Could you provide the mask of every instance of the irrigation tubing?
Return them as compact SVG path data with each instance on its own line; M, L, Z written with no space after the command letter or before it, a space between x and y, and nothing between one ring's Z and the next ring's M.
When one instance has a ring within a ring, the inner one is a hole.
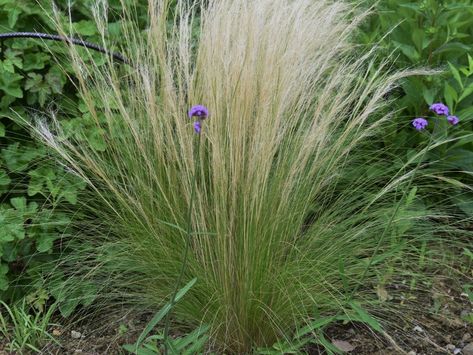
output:
M3 44L4 40L8 39L19 38L32 38L62 42L73 45L76 45L88 48L107 55L111 55L115 60L128 65L131 65L131 61L124 56L120 53L108 51L108 50L94 43L89 42L83 40L79 38L73 38L59 35L55 34L39 33L35 32L13 32L9 33L0 33L0 39L3 50Z

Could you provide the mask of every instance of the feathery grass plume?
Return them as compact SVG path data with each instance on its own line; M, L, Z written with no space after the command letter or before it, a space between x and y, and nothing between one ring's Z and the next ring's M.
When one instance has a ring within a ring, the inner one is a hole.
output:
M58 159L89 185L89 194L83 196L79 234L70 241L70 253L61 266L71 265L65 273L75 280L88 280L102 289L99 299L116 300L155 309L170 299L180 267L185 240L184 228L194 175L197 183L192 219L194 233L184 283L197 276L198 282L175 307L176 316L192 325L210 324L212 342L221 351L245 353L255 346L271 345L276 339L289 338L294 328L316 314L332 314L348 307L347 295L355 286L384 228L410 172L383 180L391 170L365 175L368 165L355 166L366 151L366 144L390 116L384 112L386 94L405 73L387 75L387 68L373 68L370 52L355 59L349 39L364 14L358 14L344 1L312 0L226 0L210 1L195 18L195 8L180 0L170 26L168 2L149 0L149 28L143 33L136 28L123 27L128 47L123 49L134 65L128 68L118 67L109 59L104 67L86 64L74 47L69 50L82 97L108 148L102 152L63 136L59 121L38 125L37 135L58 154ZM410 214L406 203L390 229L388 241L382 245L373 268L402 260L405 243L432 237L422 213ZM213 115L202 130L199 150L194 152L192 122L187 116L190 106L202 102ZM360 300L374 298L363 286L354 297ZM104 16L97 10L97 22L105 40ZM371 270L364 281L368 286L376 282L377 273Z

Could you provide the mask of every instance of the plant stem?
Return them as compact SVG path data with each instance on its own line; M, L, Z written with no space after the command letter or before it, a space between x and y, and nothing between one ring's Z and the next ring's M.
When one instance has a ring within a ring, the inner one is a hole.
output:
M194 154L195 170L193 175L191 193L191 197L189 203L187 216L186 223L186 232L185 247L181 269L178 277L174 291L171 298L170 307L169 311L166 316L165 320L165 324L163 340L164 348L164 355L168 354L168 341L169 335L170 321L172 310L176 303L176 297L186 269L188 257L189 252L191 243L192 221L192 214L194 199L195 199L197 180L197 173L199 169L199 153L201 138L201 134L197 134L197 139L196 146L194 150Z

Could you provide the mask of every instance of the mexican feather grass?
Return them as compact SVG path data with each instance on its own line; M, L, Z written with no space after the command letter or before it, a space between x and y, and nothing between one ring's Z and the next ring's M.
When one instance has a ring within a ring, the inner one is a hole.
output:
M352 289L356 300L376 299L372 291L362 286L377 283L375 268L412 256L406 245L420 238L431 238L430 227L421 213L407 214L409 200L388 224L413 170L393 171L389 162L376 174L364 174L379 154L373 150L366 156L366 147L380 136L381 129L390 116L386 96L406 73L388 74L389 68L373 66L374 51L360 55L349 42L364 14L342 1L314 0L226 0L212 1L201 8L187 6L182 0L171 13L167 2L149 0L149 26L145 32L126 25L122 29L128 46L122 49L132 63L131 67L116 66L109 58L104 66L85 64L83 54L70 47L70 58L82 98L107 149L97 150L77 138L65 136L59 118L38 121L36 133L56 154L59 161L89 185L83 196L77 235L71 238L69 252L60 266L66 275L95 284L99 291L98 299L115 300L153 310L170 300L183 260L186 216L195 180L196 192L193 201L191 247L183 282L197 277L197 283L175 307L175 317L191 325L210 324L212 343L221 351L244 353L256 346L270 345L279 339L289 338L296 327L317 314L333 314L347 309ZM207 106L211 115L203 122L200 145L194 144L196 135L186 111L198 103ZM103 1L96 6L96 23L107 42ZM371 256L375 258L364 280L359 280ZM381 234L388 235L373 256ZM132 8L124 11L124 18L132 17Z

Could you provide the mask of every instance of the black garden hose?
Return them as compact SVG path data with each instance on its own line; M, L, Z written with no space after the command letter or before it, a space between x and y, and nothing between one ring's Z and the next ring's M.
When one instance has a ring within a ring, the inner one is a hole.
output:
M32 32L12 32L10 33L0 33L0 39L3 48L3 42L5 39L18 38L35 38L54 41L63 42L70 44L77 45L91 49L100 52L104 54L110 55L116 60L122 63L126 64L131 65L130 60L123 56L121 53L111 52L104 48L94 43L88 42L81 39L76 38L72 38L59 35L42 33Z

